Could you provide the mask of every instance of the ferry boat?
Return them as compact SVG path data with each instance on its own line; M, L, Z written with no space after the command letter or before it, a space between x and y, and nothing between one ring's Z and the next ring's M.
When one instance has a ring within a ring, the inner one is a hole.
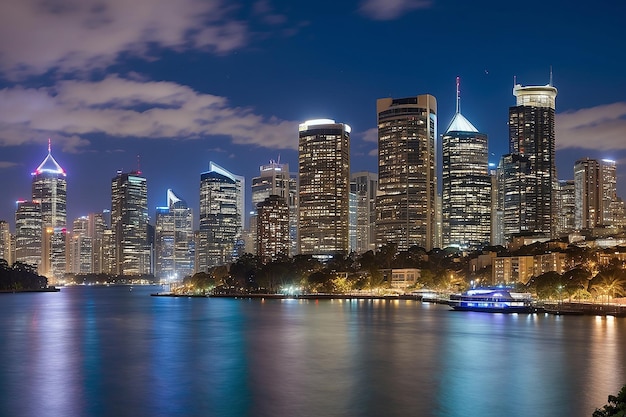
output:
M511 292L506 289L497 289L481 288L479 289L473 289L461 294L454 294L450 296L450 305L454 310L461 311L468 311L498 313L532 313L537 310L529 293L521 293Z

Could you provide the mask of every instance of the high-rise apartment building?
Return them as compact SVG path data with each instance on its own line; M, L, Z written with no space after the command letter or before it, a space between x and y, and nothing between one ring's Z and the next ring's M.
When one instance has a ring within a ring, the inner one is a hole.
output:
M31 265L36 271L41 267L42 255L42 236L41 204L37 201L17 201L17 207L15 217L15 261Z
M516 166L524 171L510 171L515 166L509 165L504 171L504 175L512 175L513 178L505 177L501 185L505 185L504 215L504 231L507 242L515 234L531 234L551 237L555 236L556 204L555 191L557 181L555 163L555 100L558 90L551 85L541 86L524 86L516 84L513 89L513 93L516 98L516 106L509 107L509 156L521 163Z
M307 120L299 126L299 254L322 256L331 256L335 254L347 254L349 249L349 204L350 182L350 126L330 119Z
M297 253L298 207L297 174L289 172L289 165L271 160L270 163L265 165L260 166L260 171L259 176L252 179L252 206L256 209L257 204L264 202L271 195L276 195L284 199L288 205L289 209L289 229L290 247L289 251L292 255ZM257 242L256 228L251 225L250 230L255 241L254 247L258 247Z
M356 228L356 241L355 252L359 254L376 249L376 198L378 187L378 178L377 174L370 172L363 171L351 174L351 192L355 194L357 199Z
M192 275L194 270L195 248L193 226L193 213L184 200L175 195L172 189L167 189L167 207L157 207L156 213L155 238L156 272L157 278L173 281L182 280L185 276Z
M52 279L61 279L66 271L66 254L67 196L66 172L57 162L51 154L51 144L49 139L48 144L48 154L32 174L32 200L40 203L42 228L42 258L40 268L40 273Z
M205 272L211 267L225 264L236 259L235 247L242 233L243 219L243 179L239 176L235 175L211 162L208 171L201 174L200 190L199 228L196 243L195 272Z
M151 269L150 258L150 249L148 241L147 181L138 170L126 173L118 171L116 177L112 178L111 187L112 204L111 209L111 223L115 252L115 273L121 275L141 275L150 273Z
M559 237L565 236L575 230L575 180L559 180L556 192L557 206L557 217L555 225L556 229L556 236Z
M72 230L68 244L69 248L68 265L69 272L77 274L86 274L94 272L94 267L93 240L89 235L89 216L81 216L73 221L72 226Z
M418 95L420 96L396 99L386 98L377 100L378 128L378 180L379 194L376 201L376 208L378 213L376 225L377 233L377 245L395 243L399 250L406 250L415 244L428 250L433 248L435 235L437 182L436 171L437 106L435 97L431 95Z
M280 255L289 256L290 245L289 206L283 197L276 195L270 195L264 201L260 202L256 205L257 216L256 220L257 224L257 254L265 263L275 259Z
M585 158L575 162L574 169L575 209L575 228L580 229L586 229L601 226L610 226L614 224L613 205L617 201L616 190L616 161Z
M460 112L459 80L457 77L457 99L456 112L442 139L442 238L444 247L453 246L465 250L473 250L478 249L489 244L491 239L491 178L489 174L488 157L488 142L487 135L479 132Z

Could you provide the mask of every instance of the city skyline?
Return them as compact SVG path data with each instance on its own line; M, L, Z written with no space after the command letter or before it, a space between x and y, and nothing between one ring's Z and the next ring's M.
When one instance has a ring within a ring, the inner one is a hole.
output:
M618 3L590 9L580 2L526 2L523 7L484 0L467 5L457 1L361 1L299 5L278 1L237 3L183 1L172 11L166 2L149 2L153 13L144 12L148 2L112 2L100 9L60 0L55 9L26 1L15 7L0 5L1 34L14 42L0 45L0 171L3 177L0 217L14 227L15 201L30 198L30 174L45 156L45 146L50 137L54 157L67 172L68 221L110 207L109 180L118 171L141 170L148 180L148 212L152 218L167 188L173 188L198 211L199 176L211 160L248 179L257 175L259 166L278 158L296 169L298 124L308 119L329 118L351 124L351 171L377 171L376 100L382 97L407 97L430 93L438 100L437 144L455 110L455 76L461 76L462 113L481 131L489 136L489 162L494 163L507 151L507 110L516 103L512 93L514 76L521 85L548 85L552 65L554 86L559 90L556 105L557 178L572 179L574 162L584 157L616 160L618 195L624 197L626 184L622 170L626 132L625 80L614 70L621 39L619 19L626 6ZM471 30L443 30L443 26L465 28L471 20ZM523 32L523 43L512 43ZM420 57L428 50L428 64ZM403 56L393 66L394 56Z

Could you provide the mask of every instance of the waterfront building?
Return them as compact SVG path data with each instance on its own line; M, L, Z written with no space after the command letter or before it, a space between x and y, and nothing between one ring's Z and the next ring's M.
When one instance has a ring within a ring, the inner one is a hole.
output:
M4 259L8 264L9 266L13 264L14 261L12 239L12 238L8 221L0 220L0 259Z
M377 220L376 225L378 246L394 242L399 250L406 250L415 245L429 250L433 248L435 237L437 183L436 174L436 163L437 109L436 99L431 95L419 95L419 96L395 99L385 98L377 100L378 140L378 182L379 192L376 200Z
M36 270L40 269L42 258L42 233L41 204L37 201L25 201L21 200L17 202L17 207L15 217L15 261L31 265Z
M490 244L491 237L491 178L489 174L488 157L488 142L487 135L479 132L460 112L459 78L457 76L457 97L456 112L442 139L442 227L443 247L453 246L463 250L476 250Z
M290 246L289 253L297 254L298 211L297 174L289 172L289 165L287 164L274 161L270 161L269 164L261 165L259 171L259 176L252 179L252 206L256 209L257 204L264 202L271 195L276 195L284 199L288 205L289 209L289 230ZM254 246L256 249L256 228L251 225L249 229L255 242ZM256 211L252 213L251 218L256 216Z
M503 220L503 215L504 213L502 204L504 199L501 195L503 191L503 187L500 187L499 182L499 170L492 167L496 164L490 164L491 190L491 245L498 245L505 246L506 242L504 237Z
M515 256L497 257L493 259L492 273L493 279L493 283L496 285L505 284L515 284L517 283L526 284L534 274L534 257L529 255L530 256Z
M242 177L235 175L211 162L208 171L201 174L200 192L199 228L196 243L195 272L205 272L211 267L225 264L236 260L235 249L242 232L243 190L244 181Z
M403 269L391 269L391 277L390 284L391 288L401 290L405 290L410 287L415 285L421 276L421 270L413 268L407 268Z
M290 236L289 211L289 206L285 200L285 198L278 195L269 195L263 202L259 202L256 206L257 212L257 254L263 262L268 262L274 260L281 255L288 257L291 243Z
M349 249L349 204L350 182L350 126L330 119L308 120L299 125L299 254L327 257L337 254L347 254Z
M349 196L349 236L348 253L352 253L356 251L357 245L357 236L358 198L356 193L350 191Z
M172 190L168 188L166 197L168 206L156 208L155 240L156 270L156 277L170 281L182 280L185 276L192 275L194 270L195 246L193 228L193 215L192 210L183 199L179 198Z
M502 161L504 177L501 186L504 186L503 216L505 237L507 241L515 234L528 233L553 237L555 233L556 201L554 189L557 181L555 163L555 137L554 128L556 88L550 84L545 86L524 86L516 84L513 89L513 93L516 98L516 106L509 107L509 155L504 155L509 161Z
M579 229L589 229L602 226L610 226L614 225L613 205L617 201L616 190L616 161L585 158L575 162L574 169L575 204L575 226Z
M150 255L150 248L148 238L147 180L138 170L126 173L118 171L116 177L112 178L111 187L112 204L111 209L111 228L113 233L115 256L115 273L121 275L138 275L149 274L151 270Z
M370 250L375 251L376 247L376 196L378 188L378 177L376 173L363 171L351 173L351 192L355 194L357 199L356 210L356 245L354 250L357 254L361 254Z
M89 216L81 216L73 221L72 225L72 229L69 241L68 272L79 274L86 274L94 272L94 265L93 240L89 235Z
M66 172L57 162L51 154L51 143L49 139L47 155L39 166L32 173L32 200L40 203L42 228L41 232L42 256L39 273L53 280L61 279L66 271L66 250L65 243L67 219L67 191Z
M557 204L556 235L558 237L566 236L567 235L575 230L575 211L576 203L575 192L575 180L559 180L557 184L556 194Z

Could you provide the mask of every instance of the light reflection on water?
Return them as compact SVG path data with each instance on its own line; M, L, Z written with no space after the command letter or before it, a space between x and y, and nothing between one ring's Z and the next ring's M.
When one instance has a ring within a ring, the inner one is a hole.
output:
M449 311L447 307L410 301L348 300L257 300L172 298L148 297L155 287L113 288L75 287L56 293L0 295L0 356L4 361L0 377L0 416L288 416L505 416L560 415L588 417L626 382L626 319L537 315L507 315Z

